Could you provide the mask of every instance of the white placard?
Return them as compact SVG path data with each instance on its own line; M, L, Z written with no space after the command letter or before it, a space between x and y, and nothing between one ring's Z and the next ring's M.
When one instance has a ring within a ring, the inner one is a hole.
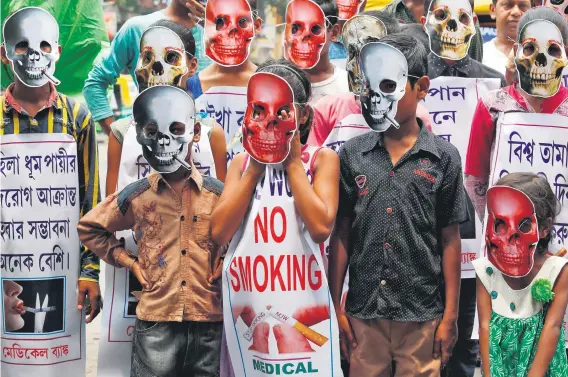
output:
M0 195L1 217L1 277L3 293L2 310L2 377L40 377L85 376L85 329L82 312L77 310L77 288L80 266L80 245L76 228L80 215L79 166L76 142L72 136L65 134L21 134L1 136L0 141L0 173L1 184Z
M210 117L214 119L224 129L227 143L227 164L229 164L236 154L244 151L241 140L241 127L246 109L247 105L247 87L223 86L216 86L209 89L196 99L196 107L198 112L205 112Z
M432 132L453 144L458 150L462 158L462 166L465 167L465 157L467 153L471 124L478 100L487 92L499 88L501 83L499 79L481 79L450 77L439 77L431 81L429 93L425 100L425 104L432 118ZM470 221L460 225L460 233L462 240L462 278L475 278L475 273L471 261L477 258L482 238L482 225L476 214L472 201L467 196Z

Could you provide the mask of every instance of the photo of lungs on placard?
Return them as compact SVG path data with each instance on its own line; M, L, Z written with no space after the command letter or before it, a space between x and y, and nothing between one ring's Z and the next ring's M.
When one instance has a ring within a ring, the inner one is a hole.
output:
M321 52L326 42L327 27L324 13L320 6L311 0L291 0L288 4L286 10L286 20L284 44L285 53L285 57L303 69L310 69L317 65L319 61Z
M280 163L286 159L290 151L291 142L297 129L293 92L290 86L284 79L271 73L260 72L254 74L249 80L247 88L247 106L242 127L242 137L244 149L258 162L266 164L273 164Z
M489 261L500 271L505 275L512 277L522 277L528 275L534 266L534 255L539 239L539 229L534 204L528 196L521 191L507 186L493 186L487 192L487 214L485 238L486 251Z
M204 35L205 54L219 65L226 66L238 66L245 62L249 55L251 43L255 35L254 22L250 4L245 0L208 0L206 5Z

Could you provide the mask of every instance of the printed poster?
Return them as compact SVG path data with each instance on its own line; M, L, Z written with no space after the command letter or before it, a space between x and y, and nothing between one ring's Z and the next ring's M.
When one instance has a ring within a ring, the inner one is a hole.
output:
M500 85L500 79L476 79L453 77L439 77L431 81L429 93L425 100L425 105L429 111L432 121L432 131L439 136L453 144L459 151L462 161L462 168L465 168L465 157L467 153L472 120L478 100L486 93L491 90L498 89ZM468 209L470 221L460 225L460 233L462 241L462 278L475 278L475 273L471 261L477 258L481 243L483 230L481 222L475 212L472 200L466 195Z
M1 361L2 375L6 377L19 377L40 376L44 377L85 376L85 340L84 313L77 310L77 288L80 266L80 245L76 228L80 214L77 147L74 137L64 134L22 134L1 136L0 141L0 181L1 234L0 271L3 293L1 308L2 330L1 342L2 352Z

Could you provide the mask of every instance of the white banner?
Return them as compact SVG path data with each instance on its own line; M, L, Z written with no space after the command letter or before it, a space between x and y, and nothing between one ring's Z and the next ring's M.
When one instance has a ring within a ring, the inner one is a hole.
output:
M439 77L431 81L429 93L425 100L425 104L432 118L432 131L439 136L453 144L458 150L462 158L462 166L465 166L465 158L468 147L472 120L478 100L486 93L491 90L498 89L500 85L500 79L480 79L452 77ZM467 197L470 221L460 225L460 233L462 241L462 278L475 278L475 273L471 261L477 258L482 238L482 225L475 212L472 201Z
M227 143L227 163L228 165L235 155L243 151L241 139L241 127L246 109L247 105L247 87L221 86L217 86L209 89L196 99L196 108L198 112L205 112L210 117L216 120L219 125L224 129Z
M85 330L82 312L77 310L77 285L80 267L80 245L76 229L80 213L78 173L77 145L72 136L64 134L23 134L2 136L0 156L1 256L1 277L3 293L2 310L2 377L40 377L85 376Z

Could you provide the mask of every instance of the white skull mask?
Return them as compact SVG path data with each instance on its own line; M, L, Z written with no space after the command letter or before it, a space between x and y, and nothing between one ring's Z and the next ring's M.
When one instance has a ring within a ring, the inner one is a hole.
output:
M554 8L557 10L566 17L568 17L568 0L546 0L545 5L546 6Z
M361 94L364 87L364 80L359 65L359 57L362 47L369 42L376 42L387 34L386 28L382 22L375 17L364 15L358 15L345 22L342 31L342 40L348 55L347 60L346 68L348 76L350 91L355 94Z
M165 27L149 27L142 35L140 45L140 54L135 72L140 92L151 86L162 85L170 85L177 86L181 80L182 76L188 72L186 58L186 54L183 43L179 36L173 31Z
M378 42L372 42L363 47L360 54L360 64L361 70L365 79L365 87L363 92L360 97L362 108L362 113L367 123L372 130L379 132L384 132L392 125L399 126L391 122L396 117L398 101L404 96L407 82L408 72L408 65L405 56L397 49L389 45Z
M547 98L556 94L560 87L563 69L568 63L565 48L561 34L558 28L552 23L546 20L536 20L526 24L520 34L520 43L518 47L515 60L521 89L531 96Z
M13 71L21 82L30 87L40 87L51 81L56 84L60 82L53 77L56 62L59 58L59 28L57 22L51 14L41 8L29 7L20 10L9 17L4 23L3 32L7 58L12 62Z
M431 51L438 56L446 59L455 60L462 60L467 54L472 38L476 33L473 17L473 12L469 0L434 0L426 18L425 28L429 36Z
M182 89L171 86L157 86L144 90L135 100L133 106L133 117L136 125L137 141L142 147L143 155L153 169L161 173L172 173L178 170L182 163L177 160L185 160L188 154L189 144L193 141L195 120L195 105L193 99Z

